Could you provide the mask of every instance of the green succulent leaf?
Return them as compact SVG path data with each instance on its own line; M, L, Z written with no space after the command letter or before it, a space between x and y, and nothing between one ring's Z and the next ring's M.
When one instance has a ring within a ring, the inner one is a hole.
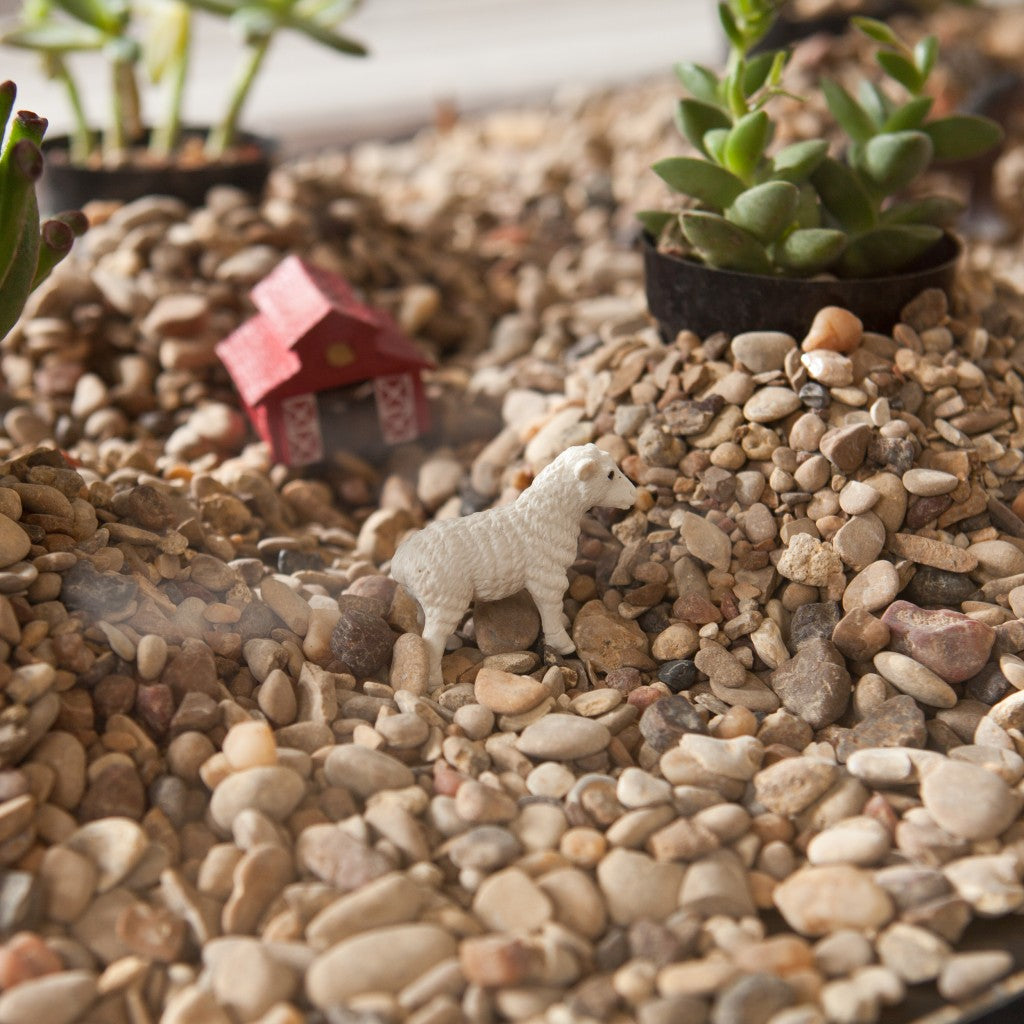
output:
M913 52L915 64L921 76L922 84L926 81L934 68L938 54L938 40L933 34L920 39L915 45Z
M740 52L744 50L746 42L733 14L726 3L718 3L718 16L723 29L731 45Z
M702 141L702 148L717 165L724 165L724 157L725 145L729 135L729 128L713 128L706 133Z
M954 115L934 120L924 125L922 129L931 139L934 149L934 158L939 160L968 159L981 154L999 144L1003 137L1003 130L997 122L985 117L970 115Z
M56 4L67 13L79 21L92 26L106 34L119 34L129 17L128 5L121 0L55 0Z
M875 125L867 111L852 97L846 89L836 82L825 79L821 86L831 113L849 137L856 142L865 142L873 136L876 130Z
M906 103L893 110L888 118L881 126L882 131L889 132L908 130L915 130L921 128L933 104L933 98L929 96L913 97Z
M749 97L759 90L768 80L777 56L776 52L768 51L754 56L746 64L743 70L742 84L744 93Z
M872 183L885 193L895 192L905 187L927 168L933 156L933 145L928 135L919 131L901 131L881 134L868 141L863 150L863 166Z
M793 184L783 181L771 181L753 187L742 193L726 211L727 219L747 231L762 243L766 245L778 238L795 217L800 198L799 189Z
M729 129L732 123L727 114L720 108L695 99L681 99L677 106L675 119L678 130L693 145L710 156L703 140L707 133L713 129Z
M796 273L809 274L820 272L835 262L842 253L847 243L847 235L840 230L821 228L808 228L792 231L775 249L776 263Z
M855 16L850 19L851 23L861 32L877 42L899 49L903 48L903 42L885 22L873 18L861 16Z
M692 197L707 206L719 211L729 206L744 189L743 182L727 170L700 158L674 157L657 162L652 168L673 190Z
M677 215L667 211L643 210L636 213L637 219L649 235L656 239L660 236L666 225L675 219Z
M825 140L804 140L789 145L778 151L772 159L773 176L798 184L810 176L827 154L828 144Z
M681 216L682 231L687 240L707 264L718 268L764 274L771 273L771 263L762 245L751 235L738 226L715 214L698 211L686 211Z
M771 136L772 124L766 112L761 109L744 115L730 130L724 149L724 161L725 167L743 181L749 181L762 156Z
M805 182L798 185L799 201L794 220L798 228L816 228L822 226L822 207L816 189L809 183Z
M872 277L901 271L914 262L942 237L942 229L931 225L911 224L896 224L881 226L854 239L849 243L839 262L840 274L845 277Z
M885 72L892 78L913 94L919 93L924 86L924 79L914 62L901 54L889 51L881 51L876 54L876 60Z
M692 96L701 102L716 106L720 105L719 86L719 78L713 71L702 65L692 62L679 62L674 67L676 77Z
M943 227L951 226L964 208L963 204L953 197L936 195L898 203L885 210L880 219L885 224L928 224Z
M0 43L18 48L27 49L53 54L62 54L79 51L98 50L105 46L106 36L102 32L90 26L65 21L59 22L55 21L37 26L18 27L0 34Z
M825 157L810 178L825 208L842 228L850 232L862 232L874 226L875 218L873 205L859 178L851 168L832 157Z
M892 112L893 103L878 87L875 83L865 79L861 81L858 90L858 98L861 105L867 113L876 127L882 127Z

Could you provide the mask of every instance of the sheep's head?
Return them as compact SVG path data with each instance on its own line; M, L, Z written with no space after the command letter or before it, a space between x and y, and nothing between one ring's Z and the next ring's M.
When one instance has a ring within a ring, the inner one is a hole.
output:
M635 502L636 487L621 471L612 456L591 443L569 449L561 457L570 456L574 477L583 484L591 506L603 506L625 509L631 508Z

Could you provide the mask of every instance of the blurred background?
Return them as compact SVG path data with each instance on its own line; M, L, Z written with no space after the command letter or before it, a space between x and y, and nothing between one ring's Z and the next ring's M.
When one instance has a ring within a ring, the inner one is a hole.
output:
M616 84L664 75L680 58L717 60L722 40L712 0L370 0L343 27L368 47L372 55L362 60L339 56L290 32L279 35L241 120L247 130L280 137L285 153L296 153L364 138L400 136L432 120L440 107L464 113L515 102L540 102L560 91ZM217 96L216 111L227 80L233 76L239 49L225 21L200 16L185 108L189 121L208 122L212 113L204 107L203 95ZM68 127L64 90L45 78L36 55L4 47L0 52L0 76L19 84L18 106L49 116L52 136ZM107 91L101 60L83 55L71 63L98 84L94 94L84 96L89 112L98 111ZM18 9L19 0L0 0L0 15L6 17Z

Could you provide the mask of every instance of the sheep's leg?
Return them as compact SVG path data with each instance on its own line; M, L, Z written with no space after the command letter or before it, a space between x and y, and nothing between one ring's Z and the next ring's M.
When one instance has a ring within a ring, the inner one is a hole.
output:
M527 589L534 601L540 614L545 643L550 648L561 655L569 654L576 650L574 643L566 631L563 620L563 596L568 584L567 577L563 576L553 581L528 581Z
M458 626L462 615L462 611L454 613L448 609L434 609L425 609L425 621L422 635L429 649L429 677L431 689L439 687L443 684L441 663L447 641Z

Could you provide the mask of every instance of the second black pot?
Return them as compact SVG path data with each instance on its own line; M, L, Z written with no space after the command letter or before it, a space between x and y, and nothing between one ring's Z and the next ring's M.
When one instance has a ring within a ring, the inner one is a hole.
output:
M216 185L227 184L237 187L256 198L261 195L271 169L277 147L273 140L242 132L235 153L221 160L188 162L169 161L164 163L128 162L114 166L73 165L68 158L69 138L60 136L45 140L43 147L45 162L39 189L40 211L50 215L66 209L78 209L93 200L109 200L127 202L149 195L170 195L195 208L202 205L209 190ZM189 128L183 132L183 141L204 139L207 132L201 129Z
M961 247L955 236L947 234L910 270L874 278L848 279L807 279L778 277L718 269L668 253L659 252L651 236L644 232L642 243L648 309L658 322L663 337L670 341L682 330L690 330L703 338L719 330L733 335L752 330L777 330L790 334L798 340L805 336L817 311L826 306L840 306L853 312L869 331L888 333L899 320L902 308L926 288L939 288L948 294L953 286Z

